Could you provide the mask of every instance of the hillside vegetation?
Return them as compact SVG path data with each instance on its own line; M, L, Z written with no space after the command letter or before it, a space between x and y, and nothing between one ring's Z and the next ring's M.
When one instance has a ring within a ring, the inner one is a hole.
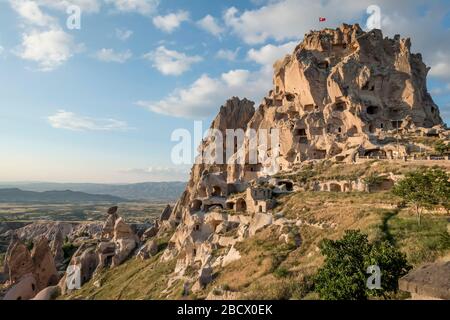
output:
M448 217L444 211L435 209L424 211L421 226L417 225L414 209L404 205L403 200L389 191L373 193L359 192L319 192L306 191L292 193L278 197L274 214L282 214L285 218L301 220L302 224L298 226L302 242L300 247L279 241L278 226L273 225L235 246L242 258L222 268L215 268L214 279L206 288L194 294L183 295L183 278L168 280L175 267L175 262L160 262L159 257L164 246L160 245L160 253L150 260L142 261L133 258L123 265L105 272L101 277L101 287L94 285L96 278L68 298L108 299L205 299L209 293L236 292L240 298L255 299L314 299L319 297L314 290L313 278L324 259L319 247L320 243L323 239L341 239L346 230L359 230L368 235L370 241L386 240L406 255L409 264L415 267L423 263L450 258L450 237L447 231ZM330 178L339 173L344 175L393 172L402 173L412 169L405 166L369 163L362 165L341 165L326 167L316 175ZM394 298L405 298L405 294L399 293Z

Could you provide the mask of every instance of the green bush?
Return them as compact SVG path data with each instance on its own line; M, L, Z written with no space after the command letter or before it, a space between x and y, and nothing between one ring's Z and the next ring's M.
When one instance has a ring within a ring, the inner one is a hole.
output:
M72 257L72 256L75 252L77 248L78 247L74 246L71 242L66 242L62 245L62 249L64 254L64 259L67 259Z
M275 276L275 277L279 278L283 278L287 277L290 273L287 269L283 267L280 267L276 269L273 273Z
M440 140L439 140L435 143L434 147L435 151L439 154L442 155L447 152L450 151L450 145L446 144L444 141Z
M330 300L364 300L371 296L382 296L386 297L388 294L397 292L398 288L398 279L407 273L411 268L407 262L405 256L394 247L386 241L373 243L369 243L367 236L359 231L352 230L348 230L342 239L334 241L327 239L323 240L320 246L322 254L325 256L325 263L318 271L314 279L315 290L317 291L321 299ZM372 265L377 265L381 271L381 289L374 289L372 290L367 287L367 280L369 276L366 272L368 267Z

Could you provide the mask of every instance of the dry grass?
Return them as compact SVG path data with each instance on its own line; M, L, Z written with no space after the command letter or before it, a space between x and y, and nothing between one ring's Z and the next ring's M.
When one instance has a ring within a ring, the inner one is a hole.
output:
M347 229L358 229L367 234L371 241L388 240L406 254L409 262L416 266L425 262L434 261L450 254L450 237L446 231L448 221L444 213L430 212L424 216L422 227L418 227L412 209L398 207L402 200L389 192L371 193L354 192L350 193L316 192L298 192L279 197L274 213L282 213L288 219L300 219L308 224L323 223L329 225L324 228L303 224L298 228L303 242L298 249L279 240L278 226L272 226L261 231L255 236L235 245L242 258L223 268L216 268L213 282L202 291L188 297L181 297L182 280L177 281L169 291L165 291L170 274L175 266L175 262L163 263L157 261L157 257L144 262L132 260L102 275L105 284L100 288L94 288L92 281L70 298L117 299L176 299L185 298L202 299L213 289L219 287L226 288L240 293L241 298L254 299L316 299L317 295L312 290L311 278L324 261L318 246L324 238L336 239L341 238ZM416 165L374 161L350 166L339 164L328 166L321 166L314 175L329 178L338 175L345 176L392 172L403 173L416 168ZM217 256L220 251L214 251L212 256ZM219 254L225 253L223 248Z

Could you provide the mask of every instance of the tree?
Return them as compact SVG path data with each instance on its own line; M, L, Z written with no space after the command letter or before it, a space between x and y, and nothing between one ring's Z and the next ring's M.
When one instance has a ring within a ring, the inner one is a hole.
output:
M323 240L320 246L322 254L325 256L325 263L318 271L314 279L315 290L317 291L322 299L331 300L364 300L371 296L382 296L386 297L388 293L398 291L398 279L407 273L411 268L408 264L404 255L386 241L377 243L369 243L367 235L363 234L358 230L347 230L343 238L335 241L327 239ZM369 276L366 272L368 267L372 265L377 265L381 271L381 289L369 289L367 285L367 280Z
M394 186L393 193L403 198L408 203L414 206L419 227L421 223L421 214L423 209L432 207L439 204L448 208L450 195L449 192L449 178L446 172L440 169L433 168L427 170L421 169L407 173L404 178Z
M433 177L434 178L433 191L434 196L435 194L437 204L441 206L447 210L448 214L450 210L450 183L448 174L442 170L435 170Z
M442 140L438 140L435 144L434 147L435 151L439 154L442 155L450 150L450 146L443 141Z

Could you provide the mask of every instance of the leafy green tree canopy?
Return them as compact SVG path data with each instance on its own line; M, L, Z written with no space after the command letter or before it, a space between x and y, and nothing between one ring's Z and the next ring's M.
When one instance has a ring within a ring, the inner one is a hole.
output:
M398 291L398 279L407 273L411 268L408 264L405 255L399 251L388 242L386 241L381 242L369 243L367 235L363 234L358 230L348 230L342 239L334 241L329 239L323 240L320 247L322 253L325 257L325 263L319 270L314 280L315 289L323 300L364 300L371 296L382 296L386 297L389 293ZM370 289L367 285L367 281L370 276L367 272L367 268L372 265L379 266L381 273L381 285L379 289Z
M431 208L434 206L441 205L448 209L450 201L450 186L449 177L447 173L441 169L437 168L432 168L430 169L421 169L409 172L405 176L405 178L400 181L394 186L393 193L401 197L406 202L414 206L415 208L419 226L421 222L421 213L424 208Z

